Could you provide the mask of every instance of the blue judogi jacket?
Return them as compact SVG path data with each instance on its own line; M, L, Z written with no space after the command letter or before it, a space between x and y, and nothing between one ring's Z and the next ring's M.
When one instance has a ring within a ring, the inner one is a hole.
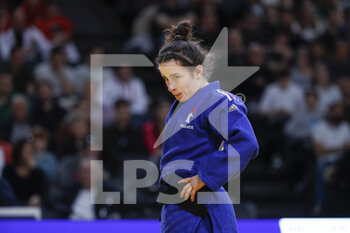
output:
M236 96L220 89L220 83L216 81L202 88L187 101L179 105L179 101L175 100L167 116L165 129L162 134L163 152L160 164L161 175L160 180L166 180L171 183L167 178L175 174L183 178L198 175L208 188L214 192L221 192L220 201L224 200L224 204L206 204L214 232L237 232L237 226L234 211L230 200L223 186L230 178L237 177L251 159L256 157L258 153L258 144L252 127L246 116L247 110L243 102ZM162 210L162 232L184 232L192 233L198 230L203 219L182 209L178 205L166 204ZM192 166L182 167L175 161L192 161ZM216 199L216 195L209 195L205 202ZM169 185L175 186L175 182Z

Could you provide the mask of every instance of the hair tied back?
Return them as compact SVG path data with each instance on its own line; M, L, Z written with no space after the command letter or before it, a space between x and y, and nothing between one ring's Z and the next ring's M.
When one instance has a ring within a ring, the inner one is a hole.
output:
M182 35L177 34L177 35L174 36L174 40L178 41L179 40L185 40L184 36Z

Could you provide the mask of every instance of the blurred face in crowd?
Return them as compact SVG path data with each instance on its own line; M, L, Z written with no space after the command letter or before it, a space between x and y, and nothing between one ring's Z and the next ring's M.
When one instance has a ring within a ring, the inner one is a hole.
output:
M251 64L251 65L256 66L261 66L263 64L264 60L264 50L262 46L257 44L254 44L250 46L249 53L248 58L249 56L249 60Z
M44 137L35 137L34 144L36 150L39 151L44 151L47 147L47 139Z
M343 16L340 12L336 10L332 10L329 15L328 18L329 27L335 29L337 29L342 22L343 24Z
M46 101L52 99L52 89L50 85L50 84L43 82L42 81L39 85L39 97L42 101Z
M131 115L130 112L130 107L129 103L119 103L115 108L115 112L117 119L118 123L125 124L127 124L130 120Z
M290 77L288 75L284 75L280 77L279 76L278 83L281 87L283 89L287 88L290 81Z
M327 68L323 67L325 66L321 66L317 68L315 72L315 79L316 85L323 86L321 87L328 86L329 82L329 76Z
M54 3L52 3L48 5L47 8L47 14L48 18L54 17L55 16L59 14L59 10L57 5Z
M347 61L348 57L348 45L344 42L340 42L337 44L336 51L336 57L337 61Z
M24 52L22 48L17 48L16 50L15 48L15 52L14 50L11 56L11 64L15 66L19 66L23 64L24 62Z
M73 135L76 139L84 139L86 136L88 132L88 127L86 121L83 121L85 120L78 118L80 119L75 119L71 124L71 131Z
M56 53L52 55L51 60L52 67L55 69L63 67L66 63L66 57L63 51L57 51Z
M267 6L267 17L269 22L272 23L279 22L280 17L279 12L277 8L278 7L273 6L269 6L268 8Z
M25 166L32 167L35 165L34 154L33 148L32 144L26 142L22 148L21 155L21 160L20 164Z
M240 31L236 29L231 29L229 32L229 47L232 49L240 49L244 46L243 45L242 35Z
M321 43L317 42L316 42L312 44L311 48L311 52L313 59L322 59L324 58L326 53L325 50L325 49Z
M125 82L128 82L131 78L133 74L132 69L129 67L121 67L117 69L117 74L119 79Z
M0 95L4 96L8 96L12 91L12 76L9 74L0 74Z
M215 12L212 8L208 7L206 7L204 11L204 13L201 19L201 25L202 29L206 32L211 32L216 31L217 27L217 17Z
M291 27L294 21L294 16L292 12L290 11L286 11L282 13L282 22L283 26L287 28Z
M344 109L342 104L332 104L329 110L328 117L329 122L333 124L337 125L342 122L343 118Z
M306 104L309 110L310 109L315 109L317 105L318 100L316 94L312 93L308 93L306 96Z
M16 10L13 16L13 25L14 29L20 31L24 29L25 27L25 18L24 13L20 10Z
M183 66L178 62L174 60L170 60L170 61L159 64L159 69L161 74L165 81L168 88L168 91L172 93L177 100L181 102L184 102L191 98L201 87L205 81L202 75L203 73L203 67L200 65L196 66L194 72L187 67Z
M339 81L339 85L338 85L340 88L344 96L345 97L349 97L350 95L350 76L343 76L345 77L341 77Z
M309 67L310 64L309 61L308 55L306 51L299 51L298 55L297 56L297 66L300 68L305 68Z
M14 98L12 105L12 109L14 117L18 122L25 122L27 116L28 110L28 104L26 100L24 97Z
M28 4L31 8L35 8L40 1L41 0L27 0Z

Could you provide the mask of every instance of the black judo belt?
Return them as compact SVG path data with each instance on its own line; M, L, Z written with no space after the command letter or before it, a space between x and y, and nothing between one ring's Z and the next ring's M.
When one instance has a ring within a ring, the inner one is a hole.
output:
M190 198L187 199L187 200L177 204L180 208L194 215L204 218L207 216L207 208L205 205L194 203L196 202L191 202ZM174 194L178 193L177 189L174 187L162 181L159 187L159 192L161 192L167 194ZM203 191L210 191L210 189L206 186L205 186L199 190Z

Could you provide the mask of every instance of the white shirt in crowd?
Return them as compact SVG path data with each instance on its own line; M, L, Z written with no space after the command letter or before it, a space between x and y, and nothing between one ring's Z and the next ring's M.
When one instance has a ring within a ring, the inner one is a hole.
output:
M326 149L334 149L339 148L344 146L348 143L350 143L350 128L348 123L343 122L337 126L330 125L327 121L322 121L315 127L312 133L312 138L315 143L323 144L321 145ZM341 158L343 154L340 152L336 152L334 153L329 153L319 156L318 161L321 162L333 162Z
M22 34L23 46L24 49L31 52L27 56L28 59L33 61L35 58L36 52L38 52L42 55L44 59L48 59L52 46L52 45L39 30L34 25L25 29ZM11 28L7 31L0 34L0 52L2 60L8 60L12 49L15 45L16 41L14 29Z
M268 85L264 91L260 104L259 108L260 112L273 112L277 111L282 110L292 115L298 112L304 104L304 95L302 89L298 86L291 82L289 82L288 86L284 89L277 83L273 83Z
M343 98L340 90L337 85L332 85L326 88L322 88L318 86L316 88L318 96L318 107L324 115L327 112L331 104L342 101Z
M124 99L130 102L130 110L132 114L145 114L147 110L148 106L148 98L145 86L141 79L136 77L132 77L128 82L124 82L120 80L117 76L112 77L114 78L109 78L104 80L103 87L103 106L107 114L114 111L114 103L120 99Z
M78 194L73 203L72 208L72 212L70 216L71 219L84 220L90 220L95 219L94 205L91 204L90 196L91 194L91 190L87 189L81 189Z
M63 77L62 77L52 70L50 63L51 62L44 62L37 65L34 70L34 74L36 79L39 80L45 80L52 84L54 96L58 96L62 95L63 87L63 78L74 87L74 90L76 88L75 79L75 74L73 69L68 66L65 66L63 70Z

